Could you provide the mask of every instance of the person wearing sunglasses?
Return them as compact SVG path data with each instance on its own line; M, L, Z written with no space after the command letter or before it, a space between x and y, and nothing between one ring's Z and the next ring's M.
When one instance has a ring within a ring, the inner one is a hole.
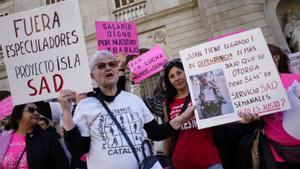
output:
M130 139L138 154L140 161L142 161L143 157L141 149L141 145L144 140L148 138L159 141L164 139L175 133L183 124L183 123L191 118L195 107L188 108L182 115L175 118L168 123L159 125L155 120L153 116L141 98L128 92L120 90L117 86L119 75L118 68L118 64L114 55L107 51L97 51L95 55L91 58L90 63L91 76L97 85L97 87L93 92L88 94L88 97L79 102L75 110L74 117L72 118L70 101L74 98L76 93L67 89L62 90L61 94L58 99L62 106L65 132L65 140L72 155L77 157L87 152L87 165L89 169L115 169L119 168L130 169L138 169L139 165L135 157L124 136L123 136L110 116L99 100L102 99L120 124Z
M213 143L212 134L210 129L204 129L198 130L197 128L196 119L191 119L185 123L180 129L177 135L173 138L167 139L165 142L165 153L171 155L172 155L172 160L176 169L223 169L219 155L217 149ZM164 78L166 89L166 98L164 102L164 112L165 122L172 120L181 115L184 110L192 105L189 92L186 78L182 63L179 58L168 62L165 66Z
M53 132L49 132L45 131L39 126L40 116L40 110L35 103L26 103L28 104L18 105L13 108L11 116L11 130L1 133L0 138L0 169L41 169L70 169L69 164L63 149L58 141L57 136Z

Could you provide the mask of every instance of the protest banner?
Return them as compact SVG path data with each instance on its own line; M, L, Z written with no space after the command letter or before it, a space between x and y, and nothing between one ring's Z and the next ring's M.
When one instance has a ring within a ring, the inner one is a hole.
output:
M131 22L117 22L101 21L97 21L95 22L96 28L96 35L98 47L98 50L107 50L113 53L113 54L122 53L126 55L139 55L139 49L138 45L137 32L135 23Z
M300 74L300 52L295 52L297 53L288 54L288 56L290 61L290 65L289 69L291 73L298 74Z
M13 14L0 18L0 44L2 45L5 64L14 105L43 100L57 97L62 88L67 88L73 90L79 93L87 92L92 90L91 79L89 73L88 61L80 14L77 0L66 1L18 13Z
M167 63L167 57L164 53L162 48L158 45L154 47L147 52L133 60L129 62L129 65L130 71L134 73L135 74L135 78L133 79L135 83L139 83L143 80L160 71L163 70L164 65Z
M257 113L264 115L289 109L290 105L275 65L264 38L261 30L259 28L229 36L180 51L180 56L183 62L192 102L196 107L195 115L199 129L223 124L233 122L239 120L238 113Z
M12 112L13 107L12 98L11 96L10 96L6 98L1 101L0 102L0 119L2 119L6 116L10 115Z

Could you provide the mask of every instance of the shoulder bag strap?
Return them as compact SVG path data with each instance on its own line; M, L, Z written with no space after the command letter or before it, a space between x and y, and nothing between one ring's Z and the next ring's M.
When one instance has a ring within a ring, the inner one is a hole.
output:
M191 101L190 94L189 94L185 100L185 101L180 113L181 114L185 111L190 101Z
M147 146L150 154L148 155L151 156L153 156L154 155L152 149L152 147L149 141L149 139L148 141L147 139L143 141L142 144L142 151L143 155L145 158L148 157L146 154L146 151L145 146Z
M185 101L181 109L180 114L182 114L186 109L190 101L191 101L190 94L189 94L185 100ZM168 103L166 103L166 108L169 122L171 119L170 115L171 111L170 108L170 104Z
M103 106L106 110L120 131L123 135L131 149L139 165L139 169L140 167L140 160L138 156L137 152L132 143L130 139L126 133L123 129L118 121L111 111L108 107L100 97L97 93L97 98L99 101Z

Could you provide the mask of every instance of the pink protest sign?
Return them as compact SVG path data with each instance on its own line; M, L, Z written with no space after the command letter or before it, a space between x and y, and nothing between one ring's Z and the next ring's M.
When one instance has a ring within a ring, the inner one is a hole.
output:
M114 54L118 53L122 53L126 55L139 55L139 49L138 45L137 32L135 23L130 22L115 22L101 21L97 21L95 22L96 28L96 35L98 47L98 50L107 50L113 53Z
M10 115L12 112L13 107L12 98L11 96L10 96L6 98L0 102L0 119L1 119L6 116Z
M281 79L285 88L287 89L287 95L291 105L291 109L288 110L283 112L283 121L282 125L285 131L291 136L299 140L300 138L300 125L299 121L300 117L300 113L299 108L300 110L300 75L298 74L281 74Z
M284 74L280 74L280 77L282 82L285 89L288 89L294 82L296 80L300 82L300 75L298 74L294 74L282 73Z
M208 39L208 41L211 41L223 38L229 36L239 33L244 32L247 30L245 29L240 29L240 30L228 33L217 36L212 38Z
M135 83L138 83L152 75L162 70L163 70L164 65L167 63L167 58L162 49L158 44L157 46L156 46L147 52L135 59L129 62L129 65L130 71L134 73L135 74L135 78L134 79Z

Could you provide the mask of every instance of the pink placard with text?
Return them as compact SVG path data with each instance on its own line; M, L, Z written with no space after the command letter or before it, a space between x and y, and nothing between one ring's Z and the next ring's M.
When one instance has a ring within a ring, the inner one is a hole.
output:
M107 50L113 53L113 54L122 53L126 55L139 55L139 51L137 35L136 24L132 22L119 22L101 21L97 21L95 22L96 28L96 35L98 47L98 50Z
M3 119L3 117L10 115L12 112L13 107L12 98L11 96L10 96L6 98L0 102L0 119Z
M162 49L159 45L158 45L154 47L147 52L135 59L129 62L129 65L130 71L134 73L135 74L135 78L133 79L135 83L138 83L152 75L162 70L163 70L164 66L167 62L167 58Z

